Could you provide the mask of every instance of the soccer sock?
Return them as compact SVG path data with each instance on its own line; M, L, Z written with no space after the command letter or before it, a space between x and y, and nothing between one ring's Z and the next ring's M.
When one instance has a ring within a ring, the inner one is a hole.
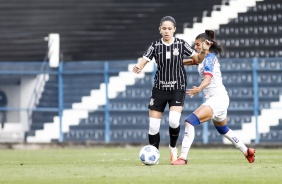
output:
M180 124L177 128L173 128L169 127L170 142L170 146L173 148L177 146L176 145L179 135L180 131Z
M184 138L183 138L181 151L180 158L182 158L186 160L188 155L189 150L193 142L195 135L195 130L194 126L189 123L185 122L185 129Z
M148 134L149 142L149 144L155 146L158 150L159 148L160 138L160 134L158 133L154 135Z
M149 117L149 133L148 131L149 144L154 146L158 149L159 149L160 137L159 131L160 127L161 119Z
M228 139L228 140L232 142L233 145L237 148L244 154L246 153L247 149L247 148L244 143L240 140L234 131L229 128L229 131L225 134L222 135Z

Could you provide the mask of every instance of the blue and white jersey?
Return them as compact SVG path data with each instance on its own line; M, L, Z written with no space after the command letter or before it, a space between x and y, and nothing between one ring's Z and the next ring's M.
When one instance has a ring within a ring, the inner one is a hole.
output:
M220 69L220 64L217 58L215 53L209 53L205 58L202 63L201 62L198 66L198 71L203 81L205 75L208 75L212 77L211 79L211 83L206 87L203 90L206 99L217 94L227 94L225 87L222 82L222 77Z

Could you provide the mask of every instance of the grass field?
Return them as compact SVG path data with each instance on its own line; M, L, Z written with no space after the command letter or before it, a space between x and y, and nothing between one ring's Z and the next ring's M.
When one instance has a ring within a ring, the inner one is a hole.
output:
M130 183L136 184L141 183L155 183L159 184L168 183L188 183L219 184L223 183L230 184L246 183L250 184L253 183L257 184L262 183L270 184L275 183L282 183L282 149L256 149L256 160L254 164L249 164L239 150L227 148L215 149L206 149L192 148L189 155L189 164L184 166L173 166L169 164L169 152L167 147L160 147L161 157L159 165L151 166L142 166L138 158L139 150L142 146L134 147L123 147L112 148L99 146L90 148L57 148L34 150L0 150L0 183L7 184L12 183L29 184L33 183L48 184L62 184L107 183L115 183L119 184Z

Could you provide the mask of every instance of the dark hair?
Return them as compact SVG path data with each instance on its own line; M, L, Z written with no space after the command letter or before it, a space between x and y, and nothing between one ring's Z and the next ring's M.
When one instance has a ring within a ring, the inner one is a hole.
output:
M197 36L196 39L202 39L203 41L206 40L212 41L213 43L210 48L209 51L212 52L213 52L217 54L221 53L223 49L222 50L222 46L215 40L215 32L211 30L205 30L205 33L202 33Z
M176 23L175 19L171 16L166 16L162 18L160 22L160 27L164 21L171 21L174 25L174 27L176 27Z

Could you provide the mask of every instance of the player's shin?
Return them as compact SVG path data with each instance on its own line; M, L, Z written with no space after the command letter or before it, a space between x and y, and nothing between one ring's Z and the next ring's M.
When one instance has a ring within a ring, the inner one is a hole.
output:
M227 127L229 126L226 125L224 126L215 126L219 133L221 134L229 140L234 146L240 150L243 154L246 153L247 149L247 147L245 145L236 134L234 131Z
M159 149L160 137L159 131L158 133L154 135L148 134L149 142L149 144L154 146L158 149Z
M180 124L177 128L173 128L169 127L170 141L170 146L174 148L175 146L176 148L176 144L179 136L180 130Z
M180 122L179 124L180 119L181 113L180 113L176 111L170 111L169 114L169 127L170 143L170 147L175 148L176 146L177 141L179 136L180 130Z
M185 122L185 127L184 138L183 136L181 151L180 158L183 158L185 160L187 159L188 153L191 146L193 142L195 135L195 130L194 126L189 123Z
M159 149L160 137L160 136L159 132L161 119L153 118L150 117L149 120L150 120L149 125L149 133L148 131L149 144L154 146L158 149Z

